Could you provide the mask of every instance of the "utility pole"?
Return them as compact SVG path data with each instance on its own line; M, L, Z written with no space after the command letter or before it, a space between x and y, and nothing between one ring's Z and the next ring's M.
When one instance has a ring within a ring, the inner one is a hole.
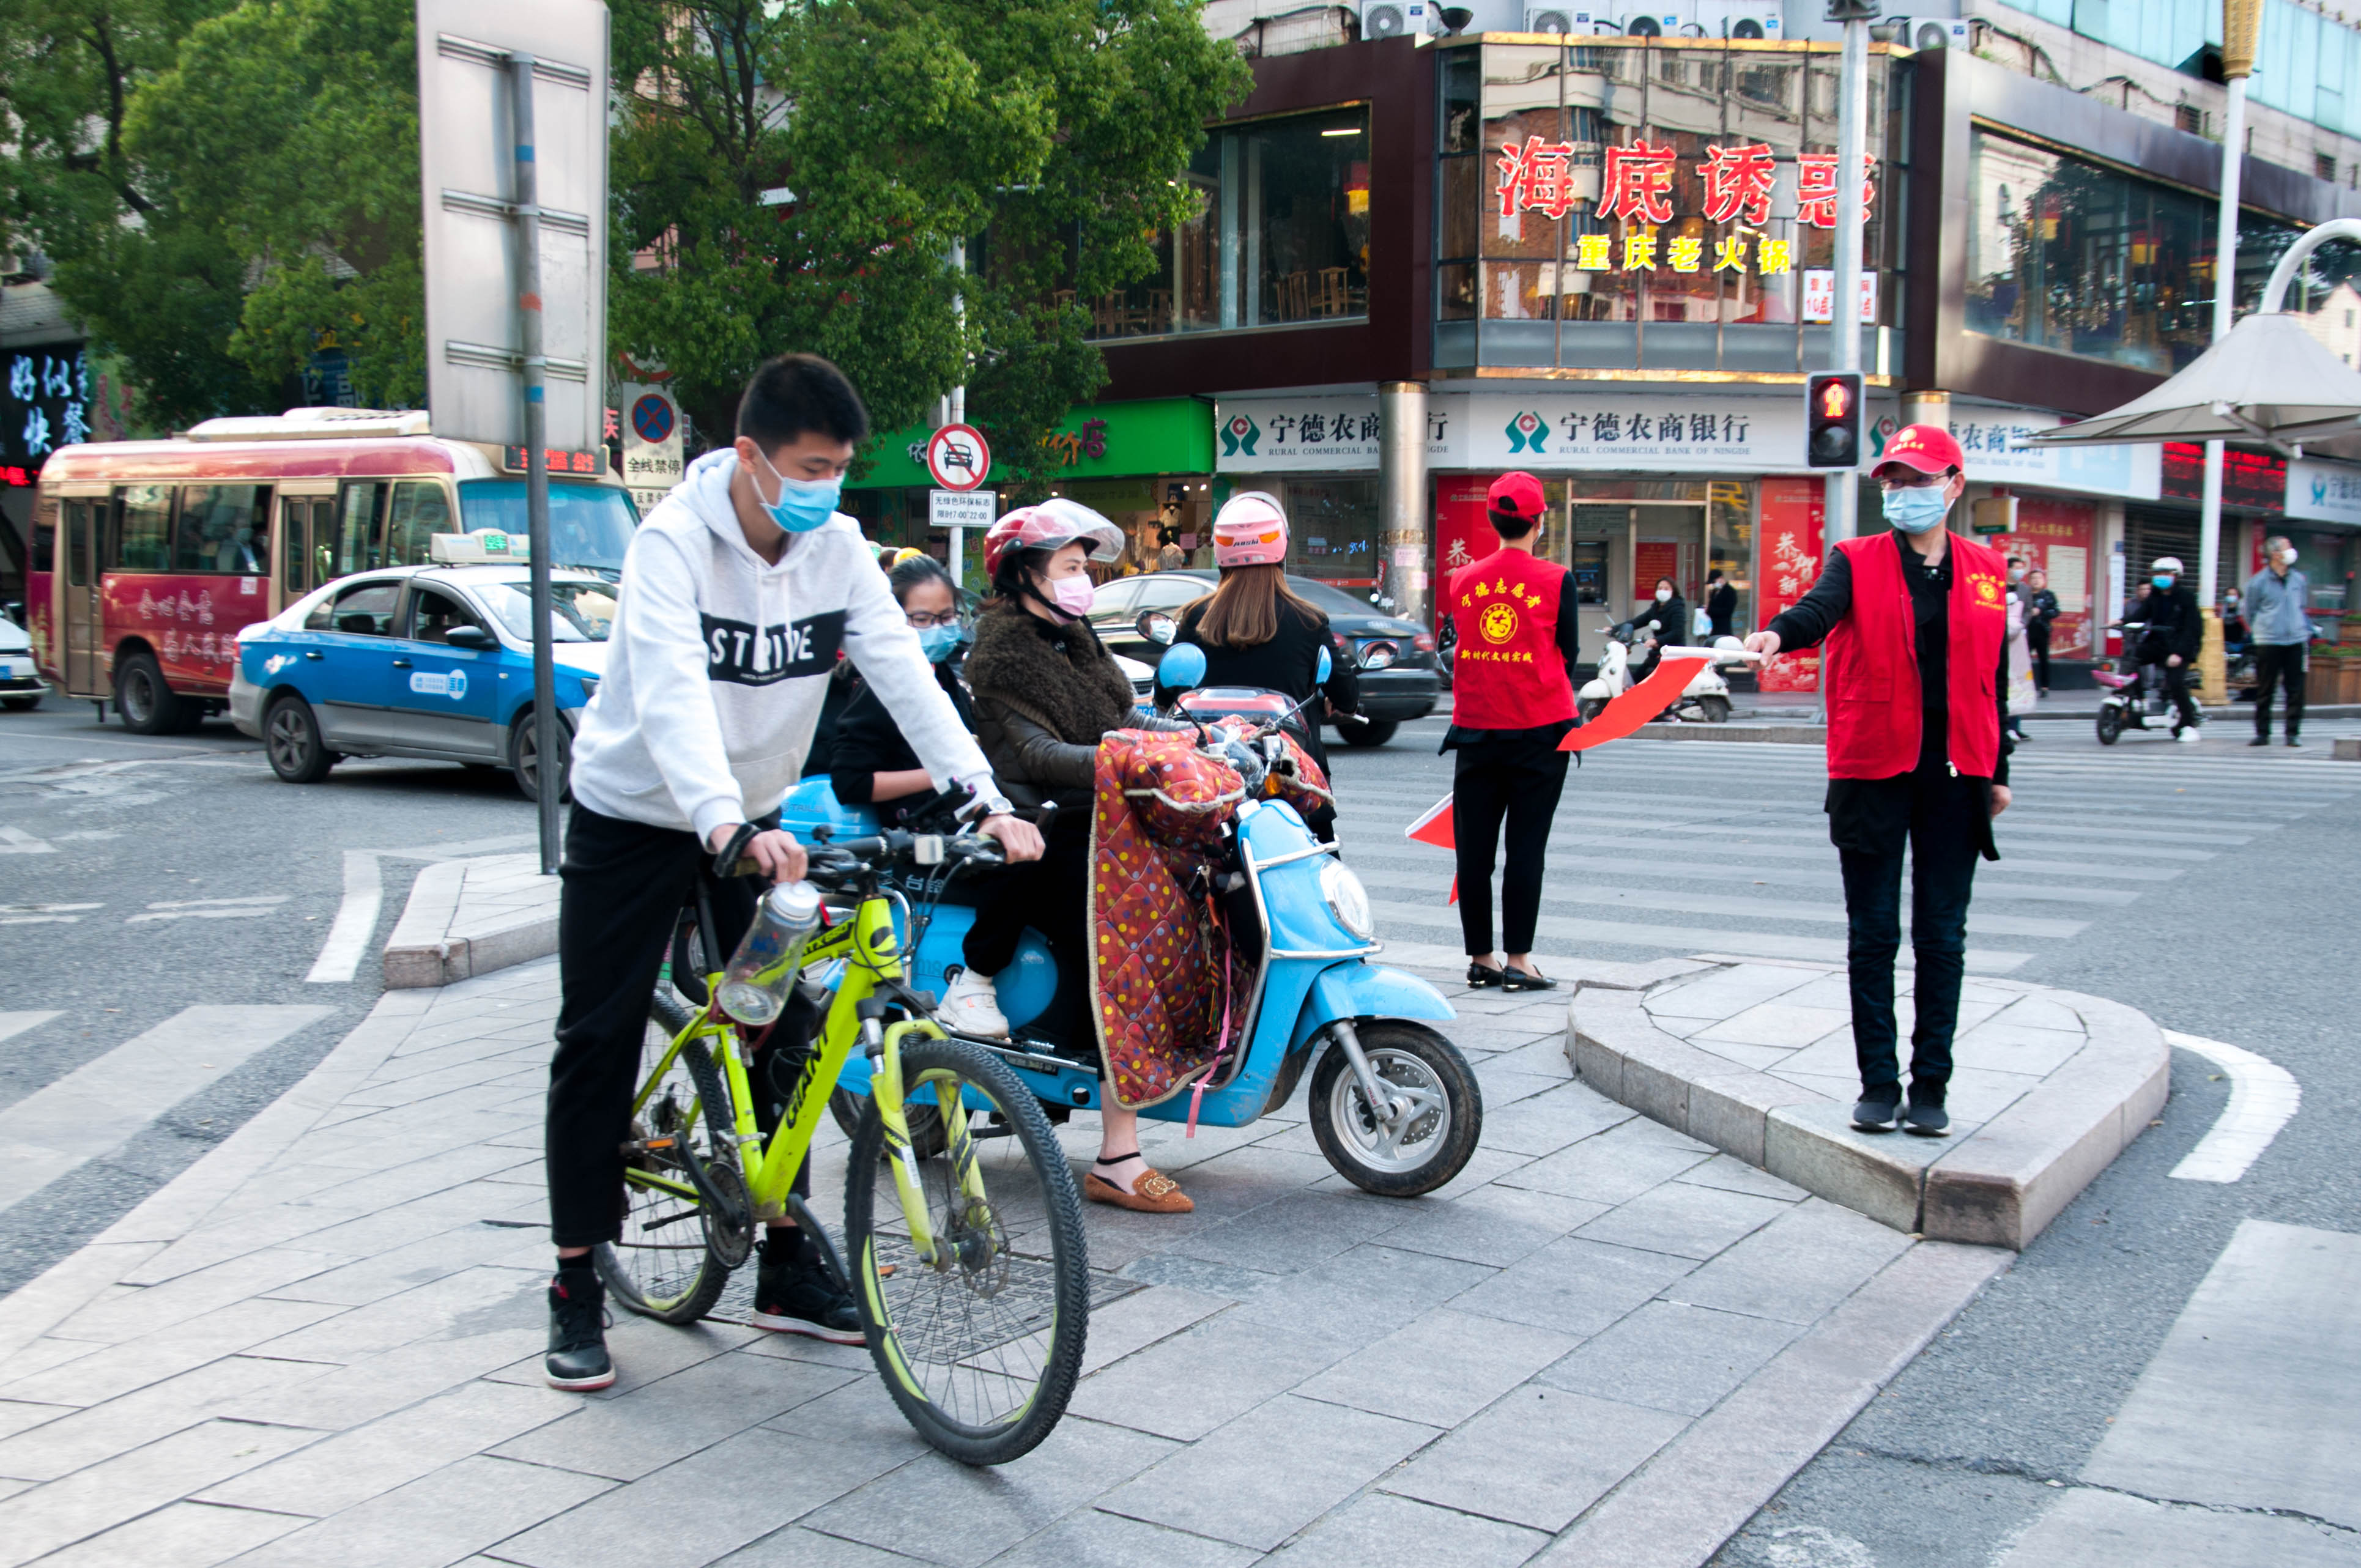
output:
M2224 0L2223 66L2226 90L2215 256L2211 340L2218 345L2234 325L2238 222L2245 148L2246 80L2253 69L2261 17L2261 0ZM2218 605L2221 522L2225 444L2216 439L2206 444L2201 529L2199 599L2203 633L2198 667L2202 701L2210 706L2227 703L2226 672Z
M507 56L511 82L517 308L523 406L533 682L533 728L540 864L543 875L556 874L561 856L560 797L566 784L566 755L555 696L554 638L546 446L545 359L542 295L539 190L533 94L535 60L530 53L515 52Z
M1836 371L1857 372L1861 368L1859 315L1864 242L1864 205L1870 27L1881 13L1883 0L1829 0L1827 19L1843 23L1838 142L1838 187L1831 367ZM1859 491L1858 470L1830 472L1825 480L1824 549L1856 536Z

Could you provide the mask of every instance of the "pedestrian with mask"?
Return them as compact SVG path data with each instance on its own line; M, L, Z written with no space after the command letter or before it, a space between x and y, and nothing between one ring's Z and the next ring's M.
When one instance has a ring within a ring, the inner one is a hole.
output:
M1541 482L1528 472L1510 472L1494 482L1488 495L1488 519L1502 543L1498 551L1456 571L1447 582L1442 602L1456 629L1452 722L1440 749L1455 754L1452 804L1459 905L1470 985L1520 992L1554 989L1532 961L1549 829L1564 786L1570 757L1556 748L1576 721L1571 672L1578 652L1572 573L1534 554L1546 502ZM1507 841L1500 892L1505 964L1493 946L1492 875L1504 825Z
M2250 746L2268 746L2270 739L2270 711L2274 691L2283 685L2286 692L2286 746L2300 748L2309 652L2313 629L2307 612L2309 587L2307 576L2294 567L2298 554L2290 540L2276 535L2266 543L2266 565L2246 585L2243 607L2255 655L2257 678L2255 705L2257 733Z
M2005 740L2005 562L1988 545L1947 532L1944 520L1965 490L1963 451L1941 426L1907 425L1890 439L1875 469L1888 530L1837 543L1814 587L1745 644L1763 655L1822 644L1830 781L1826 805L1846 895L1852 1027L1862 1091L1851 1121L1858 1129L1945 1135L1949 1124L1945 1105L1963 974L1966 920L1977 858L1998 860L1991 822L2010 805ZM1911 866L1916 1012L1906 1111L1900 1079L1893 971L1900 943L1900 892L1905 848Z
M873 806L886 827L900 827L910 811L938 798L932 779L876 690L864 685L840 718L829 771L832 789L840 804ZM975 725L972 699L955 670L966 636L955 590L945 566L929 555L913 552L886 574L893 592L932 668L937 684L950 700L962 725L972 734Z
M1687 644L1690 636L1688 609L1673 578L1660 576L1654 585L1652 602L1634 614L1631 624L1635 632L1645 634L1650 638L1644 659L1631 667L1634 684L1652 673L1666 647Z
M2200 716L2188 685L2188 675L2202 648L2202 624L2194 594L2179 583L2183 565L2177 557L2162 556L2152 563L2150 585L2132 617L2147 625L2136 645L2136 656L2142 664L2160 664L2167 694L2178 707L2178 720L2171 729L2174 740L2194 744L2202 739Z
M1704 603L1711 639L1731 636L1738 598L1737 591L1727 580L1723 571L1716 569L1709 572Z
M2052 625L2062 610L2059 599L2048 587L2045 572L2037 568L2028 571L2021 587L2026 601L2025 626L2027 648L2030 653L2035 687L2039 697L2050 695L2050 652Z

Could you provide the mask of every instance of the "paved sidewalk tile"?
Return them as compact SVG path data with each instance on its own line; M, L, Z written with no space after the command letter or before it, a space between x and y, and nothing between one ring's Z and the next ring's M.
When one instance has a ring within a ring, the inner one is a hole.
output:
M1373 1492L1312 1528L1268 1560L1272 1568L1433 1568L1437 1563L1457 1568L1514 1568L1549 1542L1543 1532L1435 1507L1404 1497Z
M303 1526L308 1521L302 1517L181 1501L43 1558L45 1568L209 1568Z
M244 1568L442 1568L597 1496L611 1484L593 1477L480 1455L456 1463L279 1540L241 1560Z
M1528 1386L1466 1423L1383 1486L1392 1493L1542 1530L1561 1530L1688 1424L1675 1415L1539 1386Z
M1091 1511L1074 1515L994 1559L992 1568L1244 1568L1262 1555L1252 1549L1110 1513Z

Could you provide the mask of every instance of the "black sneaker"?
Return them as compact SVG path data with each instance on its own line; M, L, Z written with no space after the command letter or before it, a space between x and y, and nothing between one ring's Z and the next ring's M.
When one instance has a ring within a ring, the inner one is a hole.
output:
M2250 748L2268 747L2272 743L2268 735L2259 735L2248 743Z
M852 1297L840 1288L825 1265L808 1252L793 1261L774 1261L768 1245L759 1270L754 1310L748 1321L753 1326L773 1332L798 1334L838 1344L859 1345L867 1342Z
M2291 749L2301 749L2304 743L2298 738L2290 734L2285 741L2285 746Z
M616 1381L615 1370L604 1342L605 1313L603 1286L593 1267L562 1268L554 1277L546 1294L551 1312L549 1348L544 1360L545 1377L550 1386L562 1390L587 1391L606 1388Z
M1903 1113L1903 1129L1913 1135L1929 1137L1948 1136L1949 1121L1948 1113L1940 1102L1922 1103L1914 1101Z
M1851 1124L1855 1129L1869 1132L1888 1132L1894 1129L1898 1115L1900 1098L1898 1091L1888 1085L1883 1097L1865 1095L1853 1108Z

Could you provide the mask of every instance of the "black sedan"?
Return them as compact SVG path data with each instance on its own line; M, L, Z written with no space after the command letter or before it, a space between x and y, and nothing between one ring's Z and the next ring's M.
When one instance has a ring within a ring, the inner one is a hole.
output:
M1346 745L1373 746L1389 740L1402 721L1425 717L1436 707L1443 686L1433 637L1413 623L1382 614L1364 600L1324 582L1290 574L1287 587L1327 615L1339 655L1356 659L1361 712L1367 722L1329 720ZM1161 659L1166 644L1148 635L1158 615L1178 619L1180 608L1212 591L1219 575L1212 568L1188 568L1115 579L1098 588L1090 620L1103 641L1115 653L1153 664Z

